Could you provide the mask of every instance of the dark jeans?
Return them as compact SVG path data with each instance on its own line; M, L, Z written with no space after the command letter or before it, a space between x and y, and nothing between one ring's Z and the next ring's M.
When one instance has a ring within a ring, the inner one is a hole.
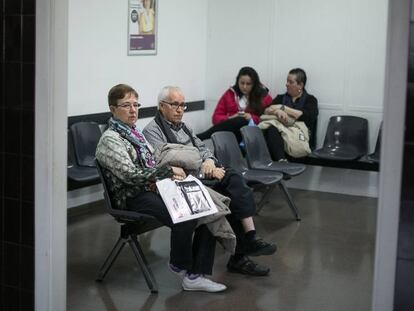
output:
M135 211L153 216L163 224L171 228L171 239L170 261L173 265L181 269L186 269L189 273L194 273L211 275L214 261L215 247L215 238L204 224L196 228L197 224L197 220L192 220L179 223L173 224L167 209L163 201L159 195L151 192L143 192L134 197L127 199L126 203L127 209Z
M240 143L242 139L240 131L240 128L248 124L248 121L246 120L242 117L233 117L235 118L228 119L217 124L213 126L209 129L204 132L197 134L197 137L201 140L209 139L213 133L217 132L218 131L229 131L234 133L239 143Z
M218 192L231 198L230 206L231 214L227 215L227 219L232 227L237 239L236 254L243 254L245 239L245 234L244 229L240 220L246 218L254 216L256 211L252 190L248 187L242 175L232 168L226 168L226 173L222 181L212 188Z
M267 129L263 131L268 148L268 149L272 158L272 160L277 161L286 158L285 152L284 149L284 141L280 133L276 127L272 126L271 126Z

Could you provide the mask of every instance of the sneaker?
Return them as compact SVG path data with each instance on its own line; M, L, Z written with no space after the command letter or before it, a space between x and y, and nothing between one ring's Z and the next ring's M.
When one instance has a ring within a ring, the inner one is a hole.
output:
M194 291L215 292L220 292L226 290L227 287L223 284L218 283L206 278L202 276L200 276L192 280L192 279L188 278L188 276L185 276L182 282L182 286L185 291Z
M262 239L261 238L257 238L255 239L250 241L246 241L245 252L246 255L253 256L267 255L271 255L275 253L277 248L275 244L271 244L266 242Z
M237 261L234 260L234 256L231 256L229 261L227 264L227 270L232 273L239 273L248 275L253 276L266 276L269 274L270 270L269 268L262 265L260 265L254 262L249 258L247 256L243 256L242 258Z
M186 273L186 270L182 270L176 267L170 263L168 262L167 264L168 270L174 274L179 277L180 281L181 280L185 277Z

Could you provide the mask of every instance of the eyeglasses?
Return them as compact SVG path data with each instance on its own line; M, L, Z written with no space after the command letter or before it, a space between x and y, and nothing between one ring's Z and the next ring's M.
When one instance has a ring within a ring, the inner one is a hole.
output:
M123 108L121 109L130 110L133 106L134 108L135 109L139 109L141 106L141 104L136 102L134 103L126 103L128 102L116 105L116 107Z
M188 106L183 102L182 103L174 102L168 102L163 100L160 102L162 102L166 104L170 105L170 107L176 110L178 110L180 108L184 110L184 111L187 110Z

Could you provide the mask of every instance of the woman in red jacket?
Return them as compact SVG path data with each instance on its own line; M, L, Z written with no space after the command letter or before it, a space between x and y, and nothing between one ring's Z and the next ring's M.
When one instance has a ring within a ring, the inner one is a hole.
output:
M267 88L263 86L256 71L250 67L242 67L237 75L235 84L224 93L220 99L215 109L212 119L213 126L206 131L197 135L202 140L210 138L213 133L219 131L232 131L235 135L240 143L241 139L240 128L252 122L259 123L259 119L265 108L271 104L272 100Z

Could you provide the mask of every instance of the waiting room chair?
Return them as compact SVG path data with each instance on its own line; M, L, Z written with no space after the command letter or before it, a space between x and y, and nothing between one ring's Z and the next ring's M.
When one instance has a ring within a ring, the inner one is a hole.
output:
M95 122L79 122L71 125L70 129L72 133L75 152L77 162L79 166L90 167L95 167L95 161L94 163L96 147L102 134L99 125Z
M245 143L246 158L250 169L254 169L279 172L283 173L285 179L289 179L291 177L296 176L304 172L307 167L303 164L299 163L281 162L277 162L272 160L262 131L259 127L245 126L241 128L242 137Z
M70 181L78 184L85 185L94 184L100 180L98 172L95 167L79 166L76 157L73 142L72 133L69 129L67 132L68 142L68 156L67 171L67 175Z
M113 208L111 199L109 193L105 175L103 170L98 161L95 160L96 167L102 182L104 193L105 206L109 214L111 214L120 225L120 236L115 245L99 270L96 281L102 282L108 272L127 242L129 244L137 260L149 288L152 293L158 293L158 287L155 279L146 259L139 242L137 238L138 235L155 229L164 226L151 216L132 211L116 209Z
M378 133L377 139L374 152L366 156L366 160L370 162L376 163L378 164L380 160L381 138L382 140L382 122L381 124Z
M223 166L227 167L227 166L239 171L245 179L247 184L251 187L258 190L264 189L263 195L257 207L257 211L258 213L266 202L274 187L277 183L285 195L288 203L297 221L299 221L300 217L297 208L293 201L283 180L283 173L272 171L257 170L248 168L243 157L235 135L232 132L221 131L213 133L211 137L214 145L215 154L217 158Z
M322 148L313 151L313 155L323 159L331 160L348 161L356 160L367 154L368 150L368 121L364 118L353 116L332 116L329 121L324 141Z

